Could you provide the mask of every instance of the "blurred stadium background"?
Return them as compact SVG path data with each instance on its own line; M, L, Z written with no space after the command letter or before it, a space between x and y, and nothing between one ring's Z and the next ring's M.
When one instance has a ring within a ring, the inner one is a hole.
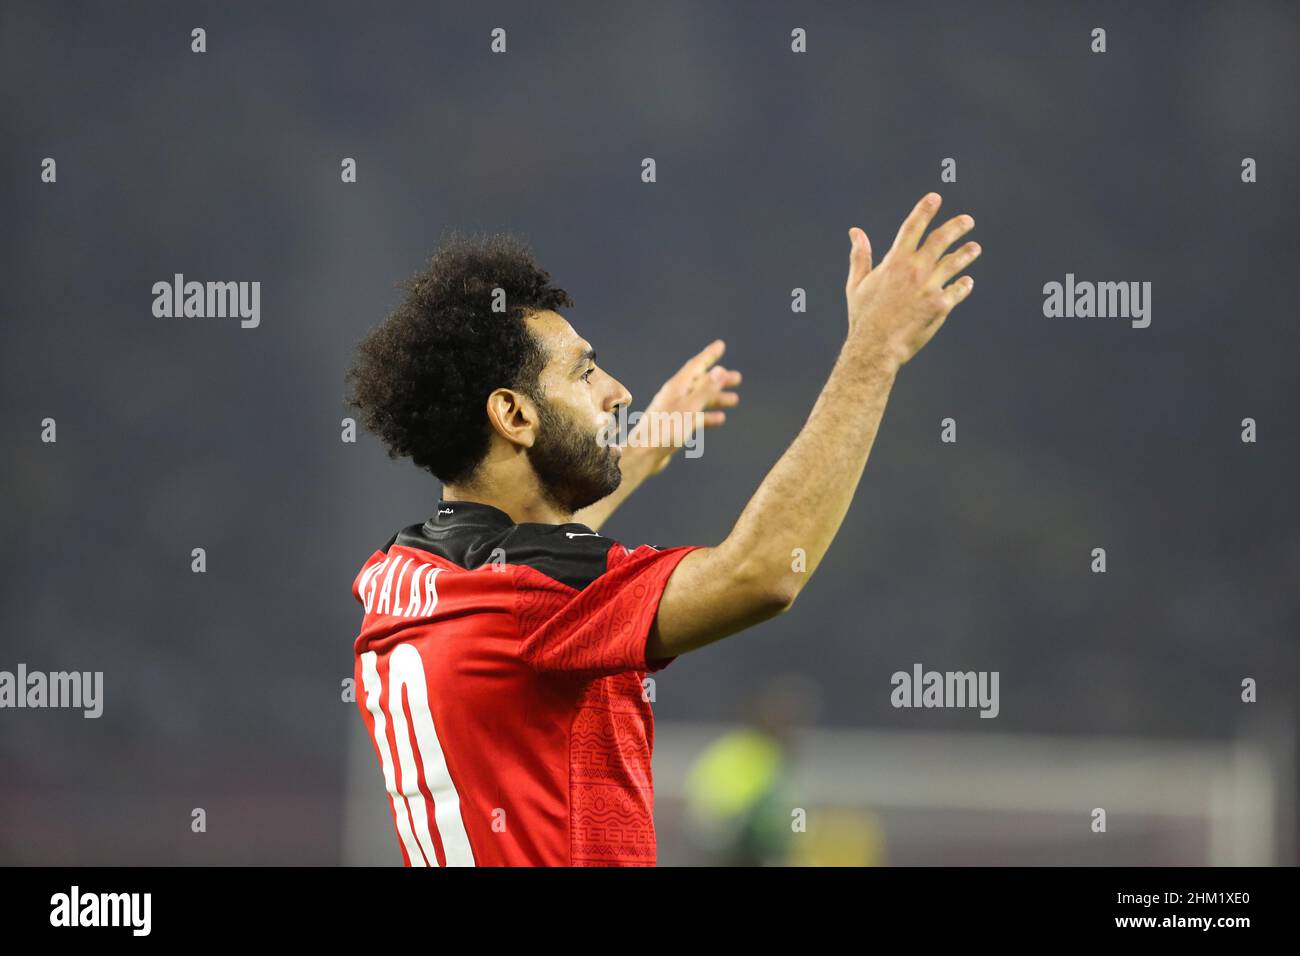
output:
M715 544L803 421L842 341L846 229L856 223L884 250L904 212L930 188L978 220L977 294L901 378L856 503L826 563L791 615L678 661L657 677L656 802L663 864L1295 863L1297 634L1300 630L1295 286L1300 15L1287 3L849 4L521 4L5 5L0 15L0 100L5 129L3 479L0 669L103 670L105 714L0 711L0 863L395 863L401 860L355 704L340 699L360 612L348 591L359 565L397 529L428 516L439 489L410 465L387 462L374 441L340 442L343 376L355 340L385 313L445 227L518 230L578 304L569 317L643 404L681 361L718 335L745 376L742 405L696 461L678 460L605 529L627 543ZM153 318L150 286L174 275L262 282L262 324ZM1001 714L891 708L889 675L918 663L941 670L999 670ZM1041 288L1065 276L1153 282L1153 324L1043 318ZM506 27L509 53L489 53L489 30ZM958 443L939 443L939 420L957 418ZM44 416L58 420L57 445L37 440ZM1108 573L1089 573L1092 548L1107 548ZM808 54L789 52L792 28L808 30ZM45 156L59 161L57 185L38 180ZM644 156L658 159L658 183L639 182ZM194 26L208 30L208 53L188 51ZM339 182L342 158L357 158L358 183ZM191 548L207 549L208 573L190 573ZM790 313L793 287L808 290L808 314ZM1090 53L1090 30L1108 29L1108 52ZM1238 440L1245 416L1259 422L1258 444ZM791 836L791 807L807 811L807 832ZM1245 156L1258 160L1259 182L1239 181ZM958 182L938 182L945 157L958 160ZM1242 678L1258 680L1258 703L1240 701ZM1094 807L1107 809L1107 833L1090 832ZM206 809L207 833L190 832L194 807Z

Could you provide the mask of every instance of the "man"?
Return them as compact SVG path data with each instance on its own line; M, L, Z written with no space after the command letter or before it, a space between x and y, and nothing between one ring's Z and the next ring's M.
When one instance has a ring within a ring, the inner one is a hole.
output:
M403 304L362 342L350 376L352 404L394 457L408 457L443 481L443 496L433 517L398 532L362 566L352 588L365 613L355 646L358 704L379 758L404 860L409 865L654 865L652 767L653 719L642 681L674 658L788 611L825 555L849 507L899 369L933 336L974 283L960 274L981 252L974 242L946 251L975 225L969 216L954 217L921 241L941 202L931 192L908 215L886 257L875 267L866 233L849 229L848 336L805 426L754 493L727 538L715 547L627 548L596 530L641 481L664 468L674 449L647 447L634 432L624 449L606 439L619 412L632 401L625 387L595 363L595 352L556 310L573 304L515 239L452 239L410 284ZM725 345L716 341L684 366L653 398L642 427L659 415L700 414L703 426L722 424L741 375L717 365Z

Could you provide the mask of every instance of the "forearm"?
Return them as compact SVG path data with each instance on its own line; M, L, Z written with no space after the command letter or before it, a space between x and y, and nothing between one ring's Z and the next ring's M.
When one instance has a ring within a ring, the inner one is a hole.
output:
M825 556L851 504L877 434L899 367L869 336L859 335L848 338L830 375L803 428L757 489L724 542L716 550L716 559L738 569L742 578L752 579L790 601L800 591Z
M656 659L687 652L778 615L788 607L826 553L848 509L873 444L899 366L868 342L852 336L844 347L803 428L759 486L726 539L716 547L698 549L681 560L667 584L647 645L647 654ZM796 549L803 549L803 564L796 564Z

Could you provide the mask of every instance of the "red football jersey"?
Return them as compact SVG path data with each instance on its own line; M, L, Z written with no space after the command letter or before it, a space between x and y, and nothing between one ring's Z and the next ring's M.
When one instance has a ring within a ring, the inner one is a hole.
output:
M515 524L505 512L479 502L440 502L437 516L401 531L365 563L352 586L365 611L355 645L357 702L379 759L404 861L408 865L653 865L656 859L651 764L654 719L642 681L674 659L646 661L645 646L664 586L677 564L694 547L629 549L580 525Z

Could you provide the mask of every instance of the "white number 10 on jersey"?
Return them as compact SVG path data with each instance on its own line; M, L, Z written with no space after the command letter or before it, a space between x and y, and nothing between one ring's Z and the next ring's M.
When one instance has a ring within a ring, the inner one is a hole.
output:
M448 866L471 866L476 865L460 812L460 798L449 773L429 708L426 678L422 660L414 645L400 644L389 654L388 687L383 689L377 667L377 655L374 651L361 654L363 688L366 695L366 707L373 719L373 733L399 835L412 866L438 866L426 801L420 786L419 767L423 766L425 787L435 803L434 825L439 833ZM401 788L399 792L386 727L391 720L401 775ZM401 701L404 687L414 727L408 727ZM386 697L388 707L381 706Z

